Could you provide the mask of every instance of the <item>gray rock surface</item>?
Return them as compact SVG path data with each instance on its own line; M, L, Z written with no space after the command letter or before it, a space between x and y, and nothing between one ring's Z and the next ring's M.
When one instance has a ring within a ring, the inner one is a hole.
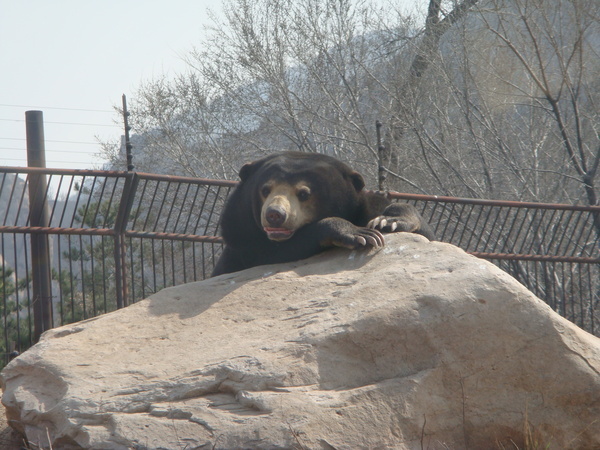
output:
M387 237L386 248L370 252L330 251L304 261L278 266L267 266L167 289L123 310L45 333L41 342L9 364L2 373L3 401L10 424L35 445L64 449L73 448L115 449L272 448L351 449L362 448L427 449L498 448L600 448L600 340L564 320L507 274L453 246L402 233Z

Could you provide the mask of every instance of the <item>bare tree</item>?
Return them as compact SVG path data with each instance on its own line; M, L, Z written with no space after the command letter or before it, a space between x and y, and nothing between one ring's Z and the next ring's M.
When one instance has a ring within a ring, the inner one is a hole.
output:
M131 105L133 130L142 136L152 166L199 176L232 177L242 162L276 150L290 149L327 153L349 161L365 173L371 186L376 186L378 156L374 122L381 119L387 131L385 164L390 189L479 197L597 203L596 175L600 158L598 134L598 3L593 0L466 0L458 3L429 0L424 28L416 28L414 20L387 8L379 10L368 3L345 0L228 0L222 22L216 22L209 39L188 56L192 71L173 80L160 79L142 86Z
M140 87L135 98L130 104L131 117L130 122L134 131L135 164L137 169L162 173L178 173L190 176L224 178L232 175L237 169L232 163L239 149L224 144L224 137L235 133L239 119L226 98L210 84L193 73L184 73L173 79L162 77L146 83ZM112 159L123 157L112 148Z
M463 20L448 31L430 60L428 69L417 84L413 84L405 97L402 120L405 128L399 144L397 171L406 178L403 161L418 161L409 165L413 182L422 183L427 179L437 192L478 197L598 203L594 183L599 159L598 122L598 94L599 44L598 2L580 1L493 0L478 4Z
M414 29L414 22L395 11L375 8L367 2L344 0L276 0L230 0L225 3L224 20L216 23L209 39L187 58L193 71L174 80L159 79L143 85L131 103L133 131L143 137L138 146L146 149L147 161L136 155L136 167L160 167L165 171L186 173L197 176L231 176L242 161L276 150L291 149L326 153L345 159L361 169L373 183L377 178L377 146L375 140L375 123L378 118L388 123L398 105L397 81L405 72L412 56L410 43L417 41L432 45L430 35L440 36L429 19L423 40ZM450 13L445 20L436 22L437 30L445 29L457 16ZM438 1L436 13L441 14L441 5ZM414 189L422 189L419 185L412 183Z
M155 166L194 175L231 176L241 162L276 150L291 149L327 153L374 168L374 128L378 110L380 83L373 83L369 70L380 56L376 34L381 14L368 5L358 6L348 0L320 2L315 0L293 1L289 0L267 1L231 0L225 4L225 17L223 23L216 23L211 38L188 57L192 73L183 75L172 81L161 79L144 84L131 104L132 124L136 133L143 136L142 146L151 157L149 162Z
M191 55L190 62L202 77L219 88L224 96L236 102L239 114L249 123L248 132L238 137L261 152L283 149L328 153L356 163L370 166L367 170L374 171L376 148L374 140L375 120L380 109L382 84L371 71L381 57L380 13L369 5L357 5L349 0L333 1L306 0L301 2L288 0L270 1L233 0L227 3L225 22L218 25L210 43Z
M507 13L499 14L492 21L484 11L480 16L486 28L504 46L528 84L526 92L520 85L514 85L523 95L528 96L532 106L540 109L550 116L556 140L568 158L570 167L580 179L589 205L598 205L597 189L594 185L600 158L598 99L598 76L600 65L598 59L600 27L600 6L598 2L573 0L552 5L538 0L520 0L512 3L511 22L507 18ZM503 6L499 0L494 6Z

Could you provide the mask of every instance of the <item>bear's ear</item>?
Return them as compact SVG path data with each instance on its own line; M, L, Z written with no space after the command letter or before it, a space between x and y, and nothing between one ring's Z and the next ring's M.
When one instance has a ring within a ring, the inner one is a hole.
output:
M242 166L239 172L239 176L242 182L243 181L244 181L250 177L257 170L260 165L261 161L256 161L248 163L247 163Z
M357 192L359 192L365 187L365 183L363 178L361 174L355 171L354 171L350 173L350 179Z

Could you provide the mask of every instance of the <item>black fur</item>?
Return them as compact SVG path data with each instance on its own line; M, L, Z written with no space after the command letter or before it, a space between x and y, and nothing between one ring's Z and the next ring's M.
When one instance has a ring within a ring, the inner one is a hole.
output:
M244 166L240 171L241 181L229 198L221 218L221 230L225 243L225 248L213 272L213 276L237 271L260 265L289 262L310 257L329 247L336 246L351 248L361 248L367 246L384 246L384 240L379 230L367 227L368 222L381 215L386 216L387 223L377 226L383 231L407 231L421 234L430 239L434 238L432 232L413 206L405 203L391 203L383 194L365 190L362 176L340 161L324 155L311 153L289 152L272 155ZM302 181L308 182L316 207L312 213L311 222L296 230L292 237L282 242L270 240L261 225L261 212L262 202L259 190L270 180L279 183L293 184Z

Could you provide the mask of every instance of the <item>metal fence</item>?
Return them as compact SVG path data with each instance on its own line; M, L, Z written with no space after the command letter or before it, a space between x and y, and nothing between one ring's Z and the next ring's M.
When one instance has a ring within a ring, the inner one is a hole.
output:
M452 198L448 197L393 193L393 198L414 203L428 222L433 226L438 239L459 246L474 255L491 261L510 274L560 314L592 334L600 335L600 207L573 206L569 205Z
M45 329L91 317L123 307L165 287L203 279L209 276L221 248L218 227L220 212L234 182L128 172L0 167L0 317L2 329L0 367L6 363L11 352L27 349ZM599 237L600 207L590 207L476 200L393 193L392 198L413 202L433 226L439 239L457 245L474 254L492 261L514 276L558 312L588 331L597 334L600 329L600 274ZM35 286L36 270L48 274L46 286ZM45 263L37 255L41 247L48 255Z
M217 236L220 211L234 182L126 172L25 168L6 168L0 168L0 317L2 330L0 367L4 364L11 352L26 349L48 328L96 316L128 305L165 287L203 279L210 275L215 258L221 250L221 240ZM32 256L31 248L39 236L45 238L40 247L45 248L49 257L39 270L49 274L49 288L36 291L34 274L37 261ZM46 212L31 208L33 202L44 207ZM41 176L45 182L36 179Z

